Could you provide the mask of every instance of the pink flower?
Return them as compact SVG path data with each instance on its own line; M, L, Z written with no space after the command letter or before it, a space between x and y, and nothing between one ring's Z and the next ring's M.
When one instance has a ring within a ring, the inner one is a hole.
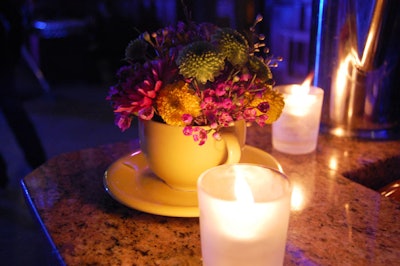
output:
M215 94L218 96L222 96L226 94L226 88L225 84L219 84L215 90Z
M268 115L262 114L264 115L261 115L255 118L257 119L255 120L258 125L262 127L266 125L266 121L268 120Z
M140 118L148 120L152 118L154 114L153 105L158 92L164 83L169 82L174 79L177 74L178 70L174 62L168 59L164 60L156 60L147 62L143 65L137 64L129 66L125 66L121 67L117 74L119 81L116 85L111 87L109 93L106 99L111 101L116 117L116 125L122 130L126 130L127 127L127 123L120 120L129 120L121 118L125 116L120 113L124 113L132 115L138 115Z
M124 113L118 113L120 114L116 114L115 119L115 124L123 131L124 131L130 127L132 119L133 118Z
M201 103L200 105L201 109L206 110L213 110L215 107L215 103L213 98L211 97L205 97Z
M226 127L230 125L234 120L232 116L227 112L223 112L219 115L218 120L218 124L223 126Z
M144 120L151 120L153 118L154 114L154 109L150 106L151 107L143 108L140 110L139 110L138 114L139 118L143 119Z
M199 146L204 145L207 139L207 131L205 129L201 128L195 128L198 129L193 132L193 137L194 141L199 142Z
M222 138L220 133L219 132L215 132L214 131L213 136L216 140L221 140Z
M256 108L246 108L244 111L243 116L246 121L251 122L255 121L256 119L257 113L255 109Z
M184 114L182 117L183 120L185 124L191 124L193 120L193 119L192 115L188 114Z
M193 130L192 126L185 126L183 130L183 134L186 136L191 136L193 134Z
M232 108L233 104L232 99L228 98L227 98L223 99L223 100L221 104L221 107L228 110Z

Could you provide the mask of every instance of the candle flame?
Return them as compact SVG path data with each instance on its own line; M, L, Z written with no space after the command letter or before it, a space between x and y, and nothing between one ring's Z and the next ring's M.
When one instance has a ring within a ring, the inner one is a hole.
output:
M237 175L235 179L234 190L237 201L241 203L254 203L254 198L250 187L245 178L243 175Z
M314 72L309 73L308 75L301 85L303 87L309 88L313 79L314 75Z
M308 75L301 85L301 92L305 94L308 94L310 91L311 83L314 76L314 72L309 73Z
M312 71L306 78L300 86L296 86L293 90L292 88L292 93L298 96L302 95L306 95L309 94L311 86L311 83L314 76L314 74Z

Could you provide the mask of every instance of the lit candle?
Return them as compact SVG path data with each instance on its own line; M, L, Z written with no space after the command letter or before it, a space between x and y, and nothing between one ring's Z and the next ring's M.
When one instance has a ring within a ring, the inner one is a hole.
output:
M289 85L287 91L283 92L285 97L286 112L290 114L297 117L302 117L306 116L310 109L304 106L310 106L314 104L317 100L316 96L310 93L310 87L306 85Z
M249 265L255 266L260 265L282 265L283 263L288 224L289 219L291 187L285 175L277 171L257 165L247 164L231 164L212 168L201 175L198 181L198 191L200 214L201 241L203 261L204 265L209 266L216 265L220 266Z
M275 88L283 94L285 101L285 106L280 117L272 126L272 139L273 147L280 151L291 154L303 154L311 152L315 150L317 143L320 121L323 98L323 89L309 85L312 77L308 77L302 85L295 84L278 86Z

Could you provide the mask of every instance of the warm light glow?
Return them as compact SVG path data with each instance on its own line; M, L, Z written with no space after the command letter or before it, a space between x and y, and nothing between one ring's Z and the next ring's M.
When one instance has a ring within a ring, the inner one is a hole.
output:
M284 175L276 171L258 165L244 164L225 164L207 171L198 180L198 193L200 216L201 249L204 265L283 265L290 212L290 198L291 186Z
M352 241L352 224L352 218L351 214L350 207L349 203L345 203L344 207L345 209L346 218L346 222L348 229L348 237L349 241Z
M251 189L245 178L242 174L240 174L235 177L235 180L234 191L237 202L241 204L249 204L254 203L254 197L253 197Z
M301 96L302 95L308 95L310 91L311 84L314 74L312 71L306 78L300 86L296 86L292 88L291 93L297 97Z
M314 73L312 72L309 74L308 75L301 85L303 87L305 87L309 88L313 79L314 75Z
M330 132L334 135L339 136L345 136L346 134L346 133L345 129L339 127L334 129Z
M329 160L329 168L333 170L337 170L338 168L338 162L336 157L331 157Z
M287 94L285 98L285 111L297 117L302 117L306 115L306 114L310 112L310 108L307 107L310 106L316 101L316 95L310 94L311 86L311 82L313 78L313 72L309 74L301 85L294 85L290 86L290 93Z
M360 64L357 53L353 48L346 57L340 63L336 74L335 83L335 90L332 90L330 109L330 115L334 120L338 122L343 120L347 116L352 116L353 110L349 109L347 114L346 112L346 106L345 104L348 91L347 87L348 79L352 79L351 75L353 75L352 70L353 69Z
M293 186L291 198L291 210L298 211L302 210L304 208L305 202L304 192L302 188L299 185L295 184Z

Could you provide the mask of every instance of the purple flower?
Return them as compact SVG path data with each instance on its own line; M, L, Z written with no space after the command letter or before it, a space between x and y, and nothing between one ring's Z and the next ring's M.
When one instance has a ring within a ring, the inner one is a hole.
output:
M117 113L115 116L115 124L123 131L124 131L129 128L131 124L132 118L129 114L125 113Z
M257 107L257 109L261 111L262 113L266 113L270 108L270 104L267 102L264 102L260 103Z

